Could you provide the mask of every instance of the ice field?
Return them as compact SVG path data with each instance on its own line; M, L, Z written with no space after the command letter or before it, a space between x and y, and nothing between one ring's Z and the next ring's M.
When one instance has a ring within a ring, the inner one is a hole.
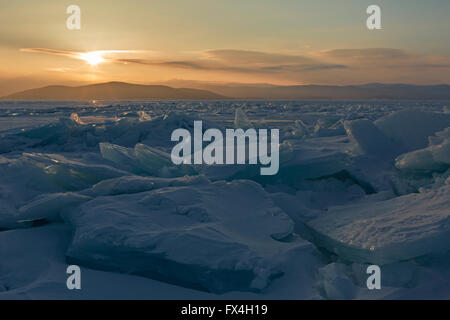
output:
M0 103L0 299L336 299L450 299L450 102L380 101L351 102L271 101L64 102L4 102ZM276 176L260 176L258 167L250 165L173 165L169 156L174 143L169 140L174 129L183 128L193 131L194 120L203 120L203 128L276 128L280 130L280 170ZM66 267L71 264L80 265L82 272L82 289L70 291L66 286ZM380 265L382 290L368 290L366 267L373 264Z

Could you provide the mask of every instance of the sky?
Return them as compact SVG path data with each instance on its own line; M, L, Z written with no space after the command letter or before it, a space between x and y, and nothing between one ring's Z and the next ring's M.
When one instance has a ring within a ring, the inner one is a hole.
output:
M375 82L425 84L450 83L450 0L188 0L69 0L0 0L0 95L31 88L52 84L77 85L110 81L120 81L148 84L177 80L234 83L268 83L284 85L303 84L347 85ZM381 9L382 30L368 30L366 26L368 5L378 5ZM81 30L70 30L66 27L67 7L74 4L81 8Z

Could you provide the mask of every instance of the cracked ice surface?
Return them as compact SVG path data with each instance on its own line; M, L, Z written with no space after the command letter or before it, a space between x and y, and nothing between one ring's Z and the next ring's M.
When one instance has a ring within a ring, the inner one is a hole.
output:
M271 299L450 298L449 205L450 193L448 148L450 117L445 102L239 102L156 102L127 102L103 107L52 103L34 103L10 106L5 102L0 103L0 123L9 123L0 132L0 298L186 298ZM280 129L280 170L277 176L260 177L258 166L175 166L170 162L171 132L179 127L193 131L193 120L203 120L203 128L231 128L235 126ZM84 288L81 292L69 292L65 286L67 263L77 262L83 270ZM383 288L380 292L367 291L365 268L370 263L381 264Z

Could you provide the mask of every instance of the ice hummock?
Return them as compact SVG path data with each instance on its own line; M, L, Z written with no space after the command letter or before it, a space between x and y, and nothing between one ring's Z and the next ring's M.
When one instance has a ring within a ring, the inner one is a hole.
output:
M52 123L25 129L18 132L13 131L4 135L0 144L0 153L36 149L54 152L77 152L96 149L99 143L106 142L126 147L133 147L140 142L155 147L167 147L171 144L170 137L174 129L183 128L192 131L195 118L176 112L172 112L152 118L148 114L140 112L138 117L108 118L101 123L84 123L78 114L72 114L68 117L63 117ZM218 127L204 119L203 128Z
M347 134L355 141L363 154L373 157L382 158L387 158L392 157L395 151L394 145L392 143L380 130L373 122L367 119L357 119L359 120L347 121L344 124Z
M156 148L149 147L143 144L136 144L134 148L128 148L108 143L100 143L100 152L104 158L112 162L120 168L136 174L143 174L162 177L173 177L196 174L194 167L186 164L180 165L174 165L169 154Z
M280 263L299 243L281 242L293 232L293 221L274 204L260 186L250 181L225 182L208 183L192 186L162 188L138 194L101 197L86 203L79 210L66 213L65 217L74 228L74 237L67 253L70 260L90 267L135 274L212 292L225 292L234 290L247 291L258 291L266 287L273 278L282 275L282 269Z
M286 135L287 138L300 139L308 136L310 133L308 126L301 120L295 120L293 125L288 128Z
M449 127L433 136L429 137L429 141L430 145L428 147L410 152L399 156L396 160L396 167L402 170L407 171L424 172L422 173L437 171L444 171L450 168L450 127Z
M405 109L394 113L379 119L375 123L375 124L383 134L396 144L399 151L406 152L426 147L429 136L450 126L450 114L426 111L414 109L409 110Z
M433 253L442 253L448 251L448 244L450 240L450 185L447 184L440 188L421 193L413 193L383 201L362 201L352 204L330 208L327 213L309 222L308 225L313 231L319 244L343 258L351 261L376 263L381 264L405 260Z

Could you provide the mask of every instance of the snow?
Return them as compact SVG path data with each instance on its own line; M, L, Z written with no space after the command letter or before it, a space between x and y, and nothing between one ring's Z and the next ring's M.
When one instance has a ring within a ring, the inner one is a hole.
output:
M449 204L450 184L450 115L446 102L388 102L216 101L208 102L188 101L154 102L106 102L102 105L50 102L0 103L0 268L0 299L279 299L361 299L450 298ZM193 132L194 120L203 120L203 128L280 128L280 170L276 176L260 176L258 167L247 165L173 165L170 159L172 131L181 127ZM66 267L73 263L80 265L82 272L82 291L66 290ZM366 267L377 263L382 269L382 290L368 290Z

